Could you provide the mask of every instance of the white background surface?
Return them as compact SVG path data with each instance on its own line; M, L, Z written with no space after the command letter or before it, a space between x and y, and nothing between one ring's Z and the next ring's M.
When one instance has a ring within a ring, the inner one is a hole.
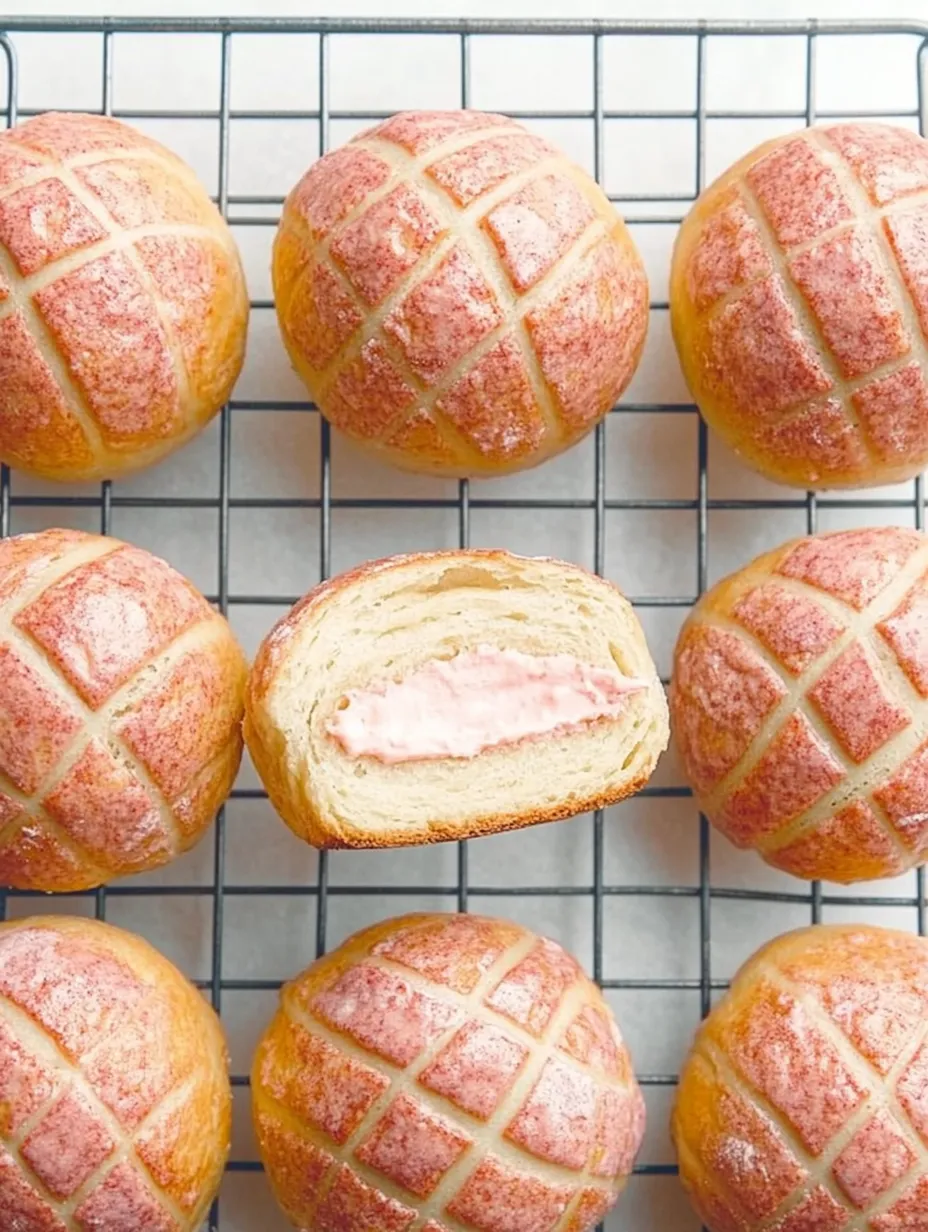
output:
M442 16L535 18L540 17L634 19L713 19L746 18L778 20L816 18L839 19L893 17L926 18L926 0L895 0L890 7L879 0L718 0L703 0L696 4L681 0L585 0L581 5L571 0L268 0L260 4L253 0L122 0L31 0L21 3L2 3L0 13L111 15L138 15L285 16L305 18L315 16L418 17Z
M592 963L593 911L590 897L538 895L507 900L480 894L478 888L592 885L593 820L584 819L470 844L471 910L510 914L562 940L587 966ZM250 653L290 599L319 580L318 511L232 509L229 560L231 594L276 594L277 607L233 603L230 618ZM331 40L331 108L453 107L459 104L458 41L445 37ZM471 55L474 107L588 110L592 103L590 39L474 39ZM698 821L690 800L644 798L610 810L606 818L604 880L611 885L698 887ZM629 895L605 899L603 974L613 979L699 978L699 899ZM618 413L606 428L606 497L694 499L697 492L695 415ZM315 414L235 410L232 415L231 497L319 497L319 423ZM220 51L216 37L116 37L113 105L118 109L218 107ZM696 512L611 510L606 517L606 572L634 597L696 593ZM917 39L820 39L817 106L847 113L883 107L915 127ZM403 896L330 897L328 944L374 918L417 908L454 909L455 897L423 898L415 886L456 884L457 849L447 846L396 853L334 854L329 865L331 885L410 886ZM315 954L315 898L230 896L224 902L223 975L235 979L288 977ZM710 39L707 49L709 109L804 109L805 41ZM604 181L613 194L693 192L696 130L693 120L608 121ZM607 39L605 49L605 104L608 109L686 110L695 102L696 41ZM234 39L231 105L248 109L312 109L319 99L314 36ZM287 832L264 801L237 799L227 808L225 884L315 884L316 856ZM99 108L101 41L88 36L19 37L22 108ZM319 142L315 121L250 120L232 124L230 192L283 195L315 156ZM643 990L609 994L642 1074L675 1073L699 1016L699 992ZM141 931L194 977L210 977L213 899L204 894L178 898L108 899L107 919ZM457 546L457 511L333 512L333 570L395 550ZM211 595L217 590L217 513L116 508L111 531L166 556ZM472 511L471 542L593 562L593 511ZM715 898L711 906L712 978L725 979L762 940L811 919L809 904ZM804 508L773 511L712 511L709 516L710 581L807 526ZM219 496L219 435L216 423L176 459L114 490L116 495ZM696 1226L673 1176L636 1177L608 1227L629 1232L693 1232ZM472 496L592 498L594 445L590 439L539 472L473 485ZM272 311L255 311L238 398L288 401L304 396L283 355ZM336 439L332 472L334 496L456 497L456 484L404 476L376 466ZM686 403L663 309L653 311L646 355L626 403ZM227 1177L222 1208L223 1232L273 1232L284 1227L260 1175ZM236 1074L247 1073L256 1036L272 1011L274 993L226 990L222 1003ZM712 886L806 892L807 888L715 838L711 851ZM219 125L211 120L139 123L187 158L215 192ZM760 140L796 126L795 119L709 122L705 136L709 177ZM705 3L699 16L873 16L878 3L808 4ZM790 497L743 470L714 439L709 452L709 497ZM638 221L633 229L648 264L654 301L664 301L673 227ZM269 299L268 260L273 227L237 227L254 299ZM672 1088L648 1087L650 1123L641 1163L672 1163L666 1124ZM204 3L162 4L159 11L310 15L336 3ZM144 882L209 886L214 878L211 836L186 858ZM826 890L825 920L863 918L914 928L915 907L848 908L840 888ZM13 509L14 532L63 523L98 529L99 509L19 508ZM684 609L644 608L640 614L664 675ZM533 125L592 169L592 124L566 120ZM859 511L841 506L820 511L821 529L880 521L912 522L912 509ZM473 15L579 15L573 3L470 3L464 10ZM373 4L341 3L338 14L459 14L458 3ZM30 12L141 13L153 5L31 2ZM254 1159L246 1091L237 1090L234 1159ZM864 889L875 897L914 895L914 875ZM688 6L649 0L646 17L686 16ZM627 5L589 2L588 15L641 16ZM681 783L672 753L657 770L656 784ZM92 913L93 899L66 899L42 907ZM685 209L685 205L628 206L635 218ZM60 492L16 476L13 495ZM928 17L928 4L898 1L895 13ZM10 897L10 915L27 915L35 903ZM359 125L332 122L333 145ZM913 485L877 493L912 500ZM257 785L247 767L239 786Z

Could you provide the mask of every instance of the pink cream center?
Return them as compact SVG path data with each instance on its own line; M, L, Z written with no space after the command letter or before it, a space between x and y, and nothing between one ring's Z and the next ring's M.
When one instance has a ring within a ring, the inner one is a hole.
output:
M350 757L369 756L387 764L437 758L470 758L488 749L556 732L570 731L597 719L619 717L628 694L646 689L649 681L622 676L617 670L590 666L568 655L536 656L482 645L446 660L434 659L403 678L348 692L342 705L327 723L326 730Z

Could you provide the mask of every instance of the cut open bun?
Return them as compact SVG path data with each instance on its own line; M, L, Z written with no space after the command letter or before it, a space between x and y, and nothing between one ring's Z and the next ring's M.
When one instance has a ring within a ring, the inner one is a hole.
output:
M383 847L465 838L567 817L617 802L644 786L668 740L665 696L633 607L613 585L574 565L547 559L523 558L499 551L458 551L396 557L365 565L319 586L280 621L261 647L251 676L246 703L245 737L256 767L277 810L296 833L317 847ZM535 656L569 655L585 664L646 680L646 686L630 694L619 715L492 748L470 757L446 757L386 764L372 757L349 757L326 727L348 691L404 677L429 662L488 645Z

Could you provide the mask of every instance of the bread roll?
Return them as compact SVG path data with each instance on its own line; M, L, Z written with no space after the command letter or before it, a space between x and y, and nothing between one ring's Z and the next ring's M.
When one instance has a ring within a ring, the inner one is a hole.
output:
M55 480L74 481L114 477L158 461L198 432L228 399L243 362L248 303L243 273L231 232L190 169L168 150L125 124L102 116L48 113L0 135L0 458L14 467Z
M913 132L883 125L854 123L821 127L771 140L744 157L702 194L685 220L676 243L671 276L671 319L678 352L689 387L705 418L748 464L780 483L817 488L865 487L908 479L928 464L928 142Z
M252 1071L253 1116L261 1155L278 1201L291 1221L306 1232L476 1229L482 1232L585 1232L606 1215L626 1181L643 1138L645 1109L625 1046L603 995L562 947L507 921L460 915L411 915L367 928L283 988L280 1007L259 1045Z
M489 551L462 551L398 557L365 565L315 589L277 625L259 651L247 689L245 733L251 756L277 810L296 833L318 847L383 847L470 837L565 817L616 802L644 785L667 741L666 701L634 611L617 589L574 565Z
M768 863L800 877L849 882L894 875L925 861L928 841L928 536L913 530L879 527L796 539L760 557L710 590L697 604L678 638L670 697L672 724L683 764L700 806L736 846L757 849Z
M0 1227L15 1232L198 1232L219 1184L230 1144L231 1096L224 1039L217 1017L203 998L170 963L142 939L99 921L55 916L20 920L0 927Z
M504 116L464 112L408 112L393 117L316 162L288 196L274 249L273 276L279 323L293 364L330 422L379 457L404 469L456 476L504 474L534 466L578 441L604 416L628 384L639 361L647 327L648 289L644 269L627 229L595 182L556 149Z
M779 938L751 958L699 1032L680 1079L672 1127L682 1179L704 1224L713 1232L915 1232L928 1228L928 1086L924 1080L928 1063L928 942L914 935L861 925L808 928Z
M0 885L51 891L79 890L168 862L197 841L232 788L241 756L240 723L247 665L226 622L191 584L158 558L120 541L70 530L51 530L0 541Z

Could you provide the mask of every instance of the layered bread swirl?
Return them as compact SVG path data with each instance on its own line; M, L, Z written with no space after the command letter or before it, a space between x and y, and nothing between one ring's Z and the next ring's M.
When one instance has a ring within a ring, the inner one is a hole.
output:
M169 150L125 124L107 117L76 114L46 114L0 134L0 459L18 468L60 481L108 478L157 462L198 432L228 398L243 363L248 301L242 266L229 228L190 169Z
M55 916L0 924L0 1228L13 1232L198 1232L218 1188L230 1146L231 1098L225 1041L216 1014L192 984L144 940L100 921Z
M789 934L769 944L747 962L701 1028L681 1074L672 1125L681 1174L702 1222L714 1232L921 1232L928 1223L928 941L915 935L862 925L816 927Z
M407 469L457 476L502 474L533 466L577 442L609 410L635 373L649 318L645 270L627 229L596 182L551 145L502 115L455 111L399 113L318 161L293 189L285 205L272 259L275 297L282 336L295 367L329 421L381 459Z
M605 1216L628 1179L643 1137L645 1108L624 1043L602 993L559 945L510 922L468 915L418 915L387 921L357 934L283 988L279 1009L259 1044L252 1071L253 1114L260 1152L277 1199L294 1225L309 1232L463 1232L587 1232Z
M687 382L705 418L745 461L778 482L810 488L861 487L904 480L928 465L928 142L916 133L883 125L855 123L819 127L766 142L739 161L703 193L684 221L675 245L671 281L671 314L674 337Z
M467 837L564 817L616 802L644 785L668 739L665 697L634 610L615 587L574 565L489 551L459 551L397 557L365 565L314 590L277 625L258 652L247 690L245 732L250 754L276 808L294 831L317 846L378 847Z
M928 535L892 526L794 539L720 582L698 602L682 631L676 649L670 698L675 740L698 802L718 828L738 846L758 850L769 864L801 877L849 882L898 874L924 861L928 850Z

